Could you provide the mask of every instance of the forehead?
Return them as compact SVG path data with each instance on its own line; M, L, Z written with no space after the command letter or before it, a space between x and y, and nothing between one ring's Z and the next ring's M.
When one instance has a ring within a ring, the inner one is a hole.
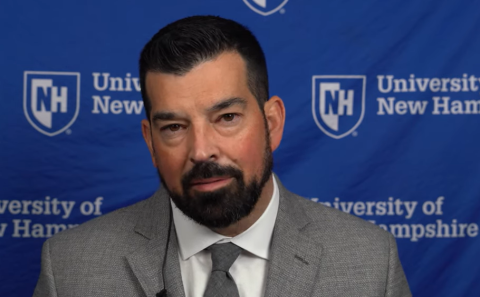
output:
M146 74L146 83L147 93L152 105L152 111L163 109L172 109L188 107L205 107L214 104L220 100L233 97L244 98L247 102L251 100L255 100L248 87L247 80L247 75L245 62L239 54L234 52L224 52L214 59L201 63L185 74L180 76L179 75L150 72Z

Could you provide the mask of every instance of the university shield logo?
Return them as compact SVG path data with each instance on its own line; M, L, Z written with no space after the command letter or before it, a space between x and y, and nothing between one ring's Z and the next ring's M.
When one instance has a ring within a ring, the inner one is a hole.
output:
M53 72L31 71L24 71L24 98L23 102L25 115L30 124L38 131L49 136L54 136L61 133L70 127L75 121L79 113L80 101L80 73L74 72Z
M365 98L366 76L360 75L320 75L312 77L312 111L313 117L318 127L327 135L338 140L352 133L361 123L363 119L365 110Z
M283 7L284 7L289 0L243 0L248 7L259 14L266 16L270 15L278 11Z

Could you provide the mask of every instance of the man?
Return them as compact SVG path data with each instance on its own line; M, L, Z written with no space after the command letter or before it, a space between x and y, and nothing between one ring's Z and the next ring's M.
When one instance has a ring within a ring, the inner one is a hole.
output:
M266 65L264 55L255 37L244 27L232 21L217 17L199 16L179 20L160 30L143 49L140 60L140 76L147 119L142 121L142 132L163 185L151 198L86 223L76 228L60 233L46 242L43 249L41 274L34 296L235 296L246 297L269 296L411 296L398 256L393 236L370 223L330 208L309 201L287 191L272 172L272 152L280 145L285 119L283 100L276 96L269 98Z

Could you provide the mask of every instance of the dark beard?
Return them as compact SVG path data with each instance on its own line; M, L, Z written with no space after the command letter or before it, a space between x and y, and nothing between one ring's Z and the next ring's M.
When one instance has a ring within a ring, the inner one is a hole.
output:
M251 213L259 198L266 183L272 174L273 160L272 153L269 142L269 137L267 134L266 148L264 152L262 174L258 180L255 176L249 184L245 183L243 172L237 168L230 166L222 166L214 162L202 162L196 163L192 169L182 177L182 185L183 195L172 191L168 188L160 174L161 181L176 206L188 217L200 224L212 229L227 227L245 217ZM191 190L191 180L216 177L218 176L233 178L231 182L226 186L217 190L209 192L203 192Z

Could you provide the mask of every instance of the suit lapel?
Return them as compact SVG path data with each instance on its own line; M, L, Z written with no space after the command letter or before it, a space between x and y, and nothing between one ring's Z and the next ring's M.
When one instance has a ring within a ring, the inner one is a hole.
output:
M179 252L178 241L176 235L176 231L172 230L171 238L169 248L165 273L166 286L168 293L168 297L183 297L185 296L180 267L179 260Z
M292 200L298 199L284 188L277 177L280 197L280 204L272 239L270 260L265 293L265 297L275 297L279 296L300 297L310 296L320 264L321 248L320 244L302 233L309 223L308 218L302 208ZM142 289L147 297L153 297L163 289L162 267L170 217L169 204L169 197L164 190L160 189L144 206L134 231L145 238L145 243L134 252L127 256L127 260ZM173 225L165 270L165 280L168 297L185 297L178 257L178 242Z
M135 228L135 232L146 239L145 243L132 253L127 256L127 261L145 294L148 297L153 297L164 288L162 273L162 268L168 232L168 228L170 217L169 202L169 198L165 191L161 189L145 203L143 211L140 211L139 219ZM178 243L172 223L172 229L165 269L165 287L168 293L168 297L185 297L178 257Z
M309 224L308 218L301 207L293 202L296 198L282 186L277 177L280 194L280 204L272 239L271 252L265 297L288 296L310 296L312 291L320 264L321 247L319 243L310 239L306 235L302 234L302 230Z

